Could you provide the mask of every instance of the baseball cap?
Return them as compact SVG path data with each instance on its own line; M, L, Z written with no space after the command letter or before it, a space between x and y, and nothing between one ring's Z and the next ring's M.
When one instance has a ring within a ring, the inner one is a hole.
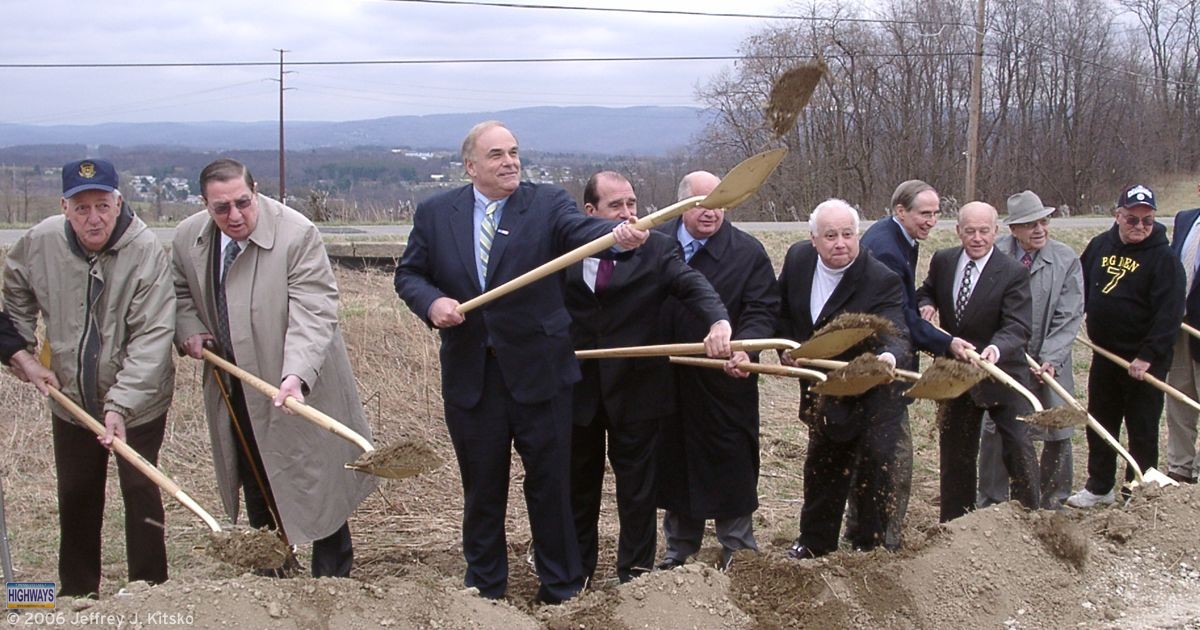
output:
M1125 189L1119 198L1117 205L1118 207L1127 209L1139 205L1145 205L1150 207L1151 209L1156 210L1156 205L1155 196L1151 189L1143 185L1138 184Z
M109 161L97 159L88 159L67 163L62 169L63 197L68 198L87 190L99 190L110 192L117 190L119 185L118 176L115 168Z

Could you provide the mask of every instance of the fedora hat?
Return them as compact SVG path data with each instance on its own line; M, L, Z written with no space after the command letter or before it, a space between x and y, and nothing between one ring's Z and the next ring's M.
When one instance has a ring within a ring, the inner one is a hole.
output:
M1004 225L1020 224L1033 222L1048 216L1054 212L1054 208L1044 206L1040 198L1033 191L1026 190L1012 195L1008 198L1006 207L1008 214L1003 220Z

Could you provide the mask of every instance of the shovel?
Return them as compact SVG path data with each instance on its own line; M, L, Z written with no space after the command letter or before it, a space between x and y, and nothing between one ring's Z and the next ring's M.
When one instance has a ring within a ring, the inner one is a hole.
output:
M1085 416L1087 426L1103 439L1107 443L1122 457L1133 472L1137 483L1144 484L1148 481L1156 483L1160 486L1178 486L1179 483L1152 467L1142 471L1134 459L1120 443L1093 417L1089 414L1084 406L1064 387L1053 378L1042 377L1042 381L1046 384L1061 398L1066 401L1077 411ZM1032 369L1039 370L1041 365L1027 354L1027 361Z
M651 357L677 355L704 354L706 350L703 343L682 343L581 350L575 352L576 359L630 358L635 357ZM731 341L731 350L749 352L767 350L784 350L797 348L801 344L785 339L749 339Z
M1175 399L1188 405L1200 412L1200 404L1175 388L1148 373L1143 376L1144 381ZM1126 369L1130 368L1130 362L1082 337L1076 337L1076 340L1090 348L1095 352Z
M440 459L428 446L412 442L403 442L378 450L361 435L328 415L289 396L284 403L287 408L304 418L359 447L365 453L355 461L344 465L348 469L385 478L399 479L415 476L440 465ZM279 392L278 388L217 355L208 349L202 349L203 358L273 399Z
M15 580L11 558L11 554L4 510L4 504L3 481L0 477L0 562L3 568L3 575L6 582L14 582Z
M895 326L887 319L877 315L864 313L852 313L846 312L835 317L828 323L819 329L797 349L788 351L788 355L793 359L831 359L843 353L863 341L877 334L893 334L897 332Z
M905 396L916 399L925 399L937 401L956 398L965 393L972 387L987 377L987 373L972 364L945 357L936 357L930 367L924 371L917 382L905 392Z
M864 354L849 362L817 359L796 359L799 364L830 370L827 375L827 380L812 387L812 391L818 394L834 396L854 396L862 394L877 386L889 383L898 378L910 381L917 381L921 375L915 372L894 369L871 354Z
M243 532L225 532L211 515L201 507L173 481L123 440L114 437L111 449L131 464L167 493L202 520L210 529L210 553L225 562L248 568L276 569L282 567L292 551L276 536L267 530L250 529ZM56 388L47 385L50 396L99 437L106 435L106 428L72 400Z
M1199 339L1200 339L1200 330L1190 325L1185 322L1181 323L1181 329L1190 335Z
M763 364L748 362L741 362L736 366L743 371L748 372L781 376L819 381L826 381L826 375L818 371L786 366ZM670 356L669 361L675 364L716 369L723 369L726 364L726 360L691 357Z
M780 148L754 155L735 166L707 196L695 196L678 202L640 219L630 225L634 228L645 231L663 223L696 206L731 209L749 199L773 172L787 153L786 149ZM461 304L456 309L458 313L464 314L485 304L554 273L595 254L611 248L616 244L615 237L610 233L558 257Z

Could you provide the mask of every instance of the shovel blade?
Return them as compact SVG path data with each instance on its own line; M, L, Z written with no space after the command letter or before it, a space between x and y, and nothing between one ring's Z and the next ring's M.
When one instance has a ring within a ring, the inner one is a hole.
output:
M383 478L400 479L416 476L440 466L443 462L427 444L406 440L380 449L367 452L351 463L344 465L349 469Z
M1143 482L1148 483L1155 483L1162 487L1179 486L1180 484L1163 473L1154 468L1147 468L1143 473Z
M829 359L840 355L876 333L872 328L844 328L817 335L802 343L800 347L787 353L793 358Z
M778 148L752 156L736 165L698 205L702 207L716 209L732 209L752 197L778 166L787 153L786 149Z

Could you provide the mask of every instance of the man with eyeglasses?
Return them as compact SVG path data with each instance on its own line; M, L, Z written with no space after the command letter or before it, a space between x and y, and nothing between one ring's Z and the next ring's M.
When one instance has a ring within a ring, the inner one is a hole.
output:
M204 347L213 347L227 359L268 382L280 383L274 401L260 395L246 396L240 382L206 365L203 387L219 491L231 520L237 518L239 485L244 493L250 526L278 530L289 544L313 543L312 570L313 577L349 577L354 553L347 518L376 485L373 477L344 469L344 464L361 454L358 448L310 422L284 416L287 397L315 406L369 439L370 434L338 323L338 288L317 227L300 213L256 191L256 182L243 164L225 157L205 166L199 180L206 209L182 221L176 231L172 252L175 291L178 303L175 341L188 356L201 360Z
M1155 222L1156 202L1154 192L1140 184L1125 189L1118 200L1114 227L1092 239L1081 257L1085 286L1086 331L1093 342L1131 362L1127 370L1097 354L1093 354L1088 384L1088 410L1112 435L1118 435L1123 421L1127 429L1129 452L1142 469L1158 465L1158 422L1163 409L1163 393L1144 380L1146 373L1162 379L1171 364L1175 340L1184 312L1184 271L1168 242L1165 226ZM1116 453L1092 432L1088 432L1088 477L1085 487L1067 499L1067 506L1086 508L1115 502ZM1133 472L1127 468L1126 479L1133 479Z
M1074 341L1082 323L1083 313L1083 277L1079 259L1069 246L1050 237L1050 217L1055 209L1044 205L1034 192L1027 190L1011 195L1007 201L1008 216L1004 220L1011 234L996 239L995 249L1017 260L1029 271L1033 307L1031 335L1027 351L1041 366L1035 375L1040 379L1053 378L1069 391L1075 391L1071 360ZM1059 510L1072 491L1073 467L1071 440L1074 428L1049 429L1033 426L1031 432L1032 440L1043 442L1039 465L1041 508ZM985 420L980 446L977 508L1009 501L1009 479L1001 454L1000 437L990 417ZM1046 408L1065 405L1042 380L1035 380L1032 389Z
M60 527L58 578L60 595L85 597L99 592L102 569L101 544L109 451L115 439L121 439L153 464L158 458L174 387L171 340L175 311L165 251L157 238L123 201L115 165L105 160L85 159L63 166L61 213L45 219L26 232L8 252L3 284L4 306L26 348L15 353L12 366L20 379L30 381L44 394L53 385L105 425L106 434L99 438L55 401L50 404ZM159 488L131 464L118 457L117 470L123 501L129 579L161 584L168 577L164 530L164 510ZM51 357L48 372L32 358L40 316Z

